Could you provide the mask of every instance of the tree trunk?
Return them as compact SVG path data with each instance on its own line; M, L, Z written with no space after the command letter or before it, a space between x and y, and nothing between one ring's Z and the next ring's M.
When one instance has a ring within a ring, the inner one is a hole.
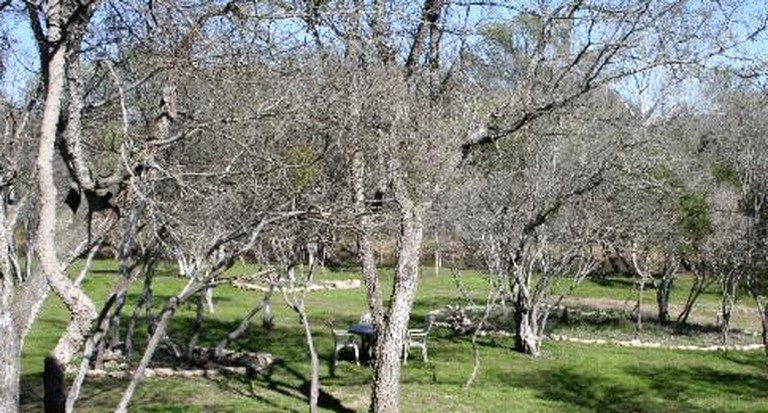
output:
M237 328L231 331L222 339L218 343L215 349L215 357L220 358L223 354L224 350L236 339L246 331L250 325L251 320L263 307L263 300L262 302L253 307L250 311L241 321Z
M358 151L353 156L352 162L353 188L355 195L355 213L358 218L359 225L358 240L358 254L362 267L363 278L366 288L366 297L370 312L377 328L381 326L383 319L383 306L375 255L373 247L371 213L366 206L365 193L365 156L362 151Z
M762 343L764 347L764 353L766 357L765 364L768 368L768 301L763 306L761 313L760 311L761 319L761 325L762 329L761 333Z
M64 384L64 367L57 357L50 355L44 359L44 409L45 413L65 413L65 404L66 400Z
M188 360L192 360L193 350L197 345L202 329L204 318L205 290L198 293L196 304L196 316L194 324L193 323L192 333L187 345L186 356Z
M310 324L303 306L303 299L300 307L296 309L299 314L301 324L304 332L310 359L310 377L309 400L309 407L310 413L315 413L318 411L319 389L319 361L316 349L314 345Z
M5 205L0 203L0 274L2 278L0 286L0 412L6 412L13 413L18 412L20 391L19 383L21 366L21 340L12 316L12 310L11 305L15 286L13 281L11 260L7 254L10 249L10 244L13 242L7 234L12 231L5 228L13 228L12 224L6 227ZM0 202L4 201L5 191L0 190Z
M694 266L693 272L694 276L694 281L692 285L682 311L678 316L676 320L677 324L686 324L687 322L693 307L701 294L711 283L706 283L706 274L702 271L697 270Z
M145 268L145 278L142 293L137 302L127 328L124 343L124 351L126 356L131 356L133 349L133 345L136 327L142 307L146 307L147 323L148 334L151 335L154 328L154 319L152 313L152 285L155 269L157 262L157 256L153 256L150 260Z
M374 366L372 403L370 409L372 413L389 413L399 411L399 380L401 368L401 359L404 339L407 329L416 288L419 270L419 261L423 236L423 226L420 212L407 199L399 199L401 227L399 237L398 260L395 275L391 305L387 314L385 326L377 332L376 355Z
M659 322L663 325L668 325L670 320L669 313L669 299L671 291L673 287L674 281L677 274L678 262L673 256L667 255L665 261L660 281L656 286L656 294Z
M116 292L111 293L100 313L96 325L96 329L86 342L84 350L80 361L80 365L76 376L74 379L66 401L66 412L70 413L74 412L74 405L79 397L81 388L88 370L100 345L104 340L109 324L109 316L111 309L116 303L118 295L122 292L119 286Z
M721 331L721 341L723 345L727 345L729 341L732 311L735 304L737 283L736 276L736 270L731 270L722 276L721 282L722 288L721 311L720 327Z
M90 323L96 316L94 305L61 271L56 251L56 224L57 220L56 203L57 194L53 165L57 127L63 95L65 48L61 38L61 5L58 1L49 4L46 19L48 26L47 41L54 46L48 55L48 60L43 62L48 75L45 101L41 123L38 151L36 164L39 195L38 204L39 219L37 233L37 249L40 268L54 292L61 298L72 317L66 331L45 363L45 412L63 412L65 399L63 368L74 356L89 333Z
M185 301L190 295L194 293L194 281L189 280L180 294L169 299L162 313L154 331L148 343L141 360L134 373L128 386L124 392L114 413L126 413L128 406L139 383L143 379L144 373L150 362L160 342L164 337L168 325L179 304Z
M669 298L672 284L673 280L669 279L662 278L658 286L656 291L656 295L658 311L658 316L660 324L665 325L669 324Z
M642 331L642 308L643 298L646 280L645 276L642 274L640 274L639 288L638 292L638 296L635 309L635 328L634 337L636 340L639 339L640 332Z
M439 277L442 264L442 259L441 248L439 240L439 234L436 230L435 235L434 261L435 277Z
M0 412L16 413L19 409L19 403L20 389L19 385L21 369L21 340L17 331L10 313L10 309L4 306L0 311ZM9 277L10 275L3 274L4 276Z
M530 287L524 278L528 277L522 277L523 279L519 279L513 293L513 319L515 327L514 346L515 351L520 352L537 358L540 354L539 347L539 340L537 328L537 312L530 299Z

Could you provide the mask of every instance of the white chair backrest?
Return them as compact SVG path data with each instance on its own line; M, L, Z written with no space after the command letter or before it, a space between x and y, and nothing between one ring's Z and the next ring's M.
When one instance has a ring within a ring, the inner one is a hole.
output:
M429 331L432 327L433 324L435 320L435 315L433 314L427 314L425 317L425 325L424 329L427 331Z
M361 315L359 321L360 324L372 324L373 322L372 316L369 311Z

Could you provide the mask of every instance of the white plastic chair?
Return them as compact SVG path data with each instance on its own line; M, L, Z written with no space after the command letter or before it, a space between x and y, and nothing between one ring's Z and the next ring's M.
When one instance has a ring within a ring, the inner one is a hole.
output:
M433 320L433 315L428 315L425 319L425 324L424 328L410 329L407 331L403 347L403 365L407 364L409 353L411 348L420 348L424 363L428 362L427 338L432 326Z
M332 363L335 366L341 351L347 348L351 348L354 352L355 360L355 364L359 366L359 361L360 351L358 345L355 340L355 336L347 331L333 328L333 323L329 322L327 324L332 333L334 341L334 351Z

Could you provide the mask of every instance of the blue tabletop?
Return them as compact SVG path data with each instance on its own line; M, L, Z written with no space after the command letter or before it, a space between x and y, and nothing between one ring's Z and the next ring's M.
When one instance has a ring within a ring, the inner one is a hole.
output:
M355 324L348 327L348 332L351 333L363 335L373 335L375 331L373 324Z

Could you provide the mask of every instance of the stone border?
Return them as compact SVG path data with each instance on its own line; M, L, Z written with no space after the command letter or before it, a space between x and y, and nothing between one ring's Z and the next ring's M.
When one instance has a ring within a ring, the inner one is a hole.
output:
M196 348L196 360L207 368L186 368L158 366L145 368L143 378L156 377L160 378L179 377L187 378L198 377L212 377L224 375L250 376L261 372L269 368L274 362L273 356L265 351L256 353L243 351L238 352L230 351L225 351L219 361L210 358L214 350L206 348ZM113 359L106 362L110 367L103 369L92 369L86 372L86 377L93 378L131 378L136 371L130 368L126 362Z
M223 375L237 375L244 376L248 374L248 367L217 366L216 368L208 369L180 369L159 367L155 368L147 368L144 372L144 378L158 377L159 378L180 377L184 378L201 377L211 377ZM88 371L85 375L89 378L114 378L127 379L133 377L134 370L112 370L94 369Z
M665 344L658 342L645 342L638 340L619 340L597 339L584 339L559 335L551 335L547 338L553 341L581 343L582 344L605 345L613 345L621 347L640 348L651 348L673 350L698 351L710 352L715 351L752 351L759 350L765 347L761 344L731 345L715 345L707 346L685 345L677 345Z
M638 340L592 339L585 339L555 334L550 334L543 339L559 342L569 342L594 345L612 345L621 347L636 348L648 348L674 350L711 352L716 351L736 351L740 352L761 350L766 347L762 344L756 344L712 345L704 346L677 344L666 344L659 342L646 342ZM510 337L514 334L504 330L481 330L477 335L483 337L489 336L500 337ZM451 308L442 308L433 310L427 314L442 315L446 312L450 312ZM435 322L434 325L450 329L454 327L450 322L440 321L442 322ZM576 310L582 315L599 315L602 311L584 311ZM485 308L482 306L471 306L470 310Z
M361 287L361 281L358 279L349 279L345 280L319 281L304 287L297 288L296 290L301 291L306 290L310 292L316 291L339 290L357 289ZM233 287L244 290L255 291L268 292L271 288L257 284L239 280L236 280L231 283Z

